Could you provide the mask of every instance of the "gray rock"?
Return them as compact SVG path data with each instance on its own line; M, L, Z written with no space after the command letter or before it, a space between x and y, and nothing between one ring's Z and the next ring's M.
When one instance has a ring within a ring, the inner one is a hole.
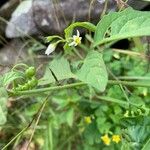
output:
M12 16L6 29L6 35L8 38L12 38L31 35L44 33L49 34L58 34L62 33L63 29L67 26L73 21L88 21L88 16L90 4L91 0L65 0L61 1L55 0L26 0L21 2L21 3L17 8L12 15ZM98 19L103 8L103 4L98 2L97 0L96 0L91 8L91 17L90 17L94 23ZM115 3L111 0L109 9L114 9L115 7Z
M8 38L12 38L25 36L32 35L38 35L42 33L46 33L48 35L56 34L60 34L63 32L64 28L68 26L71 22L76 21L88 21L90 18L93 23L98 22L101 13L103 9L103 6L104 0L95 0L90 6L91 0L26 0L21 2L21 3L12 15L11 19L6 29L6 35ZM139 0L129 0L129 6L131 3L131 5L135 4L136 8L139 9L143 8L147 3L138 4ZM114 11L116 7L116 4L114 0L110 0L109 2L108 11L112 10ZM90 14L89 16L89 8L91 8Z
M7 25L7 20L9 20L11 16L12 13L15 9L19 3L19 0L9 0L8 2L3 5L0 9L0 36L3 37L4 37L6 25Z
M17 37L25 36L25 35L29 34L31 35L37 33L38 31L36 27L32 16L33 16L32 13L32 1L30 0L25 0L27 1L22 1L20 4L13 13L10 21L7 26L6 31L6 36L10 38Z

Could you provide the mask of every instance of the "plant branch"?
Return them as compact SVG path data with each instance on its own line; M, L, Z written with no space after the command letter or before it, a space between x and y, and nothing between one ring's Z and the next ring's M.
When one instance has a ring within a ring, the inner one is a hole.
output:
M33 94L37 94L37 95L42 93L45 92L55 91L65 89L77 87L84 86L88 84L81 82L76 82L78 83L74 83L61 86L57 86L44 88L35 89L26 91L18 91L16 92L8 91L10 97L13 96L23 96L23 95L25 96ZM150 83L144 82L140 82L134 81L136 82L128 81L123 81L117 80L119 81L115 80L110 80L109 79L108 84L113 85L121 84L124 85L129 86L144 87L150 87Z

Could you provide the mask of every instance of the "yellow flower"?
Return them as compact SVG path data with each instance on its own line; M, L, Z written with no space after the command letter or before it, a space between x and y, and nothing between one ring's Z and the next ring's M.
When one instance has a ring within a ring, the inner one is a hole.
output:
M70 43L69 46L76 46L82 43L81 42L82 37L80 37L80 34L78 30L77 31L77 35L73 35L73 42Z
M86 124L90 124L92 121L90 116L86 116L88 117L84 117L84 120Z
M121 139L120 135L113 135L112 137L112 141L116 143L118 143L122 140Z
M110 139L106 133L105 135L101 137L102 140L105 145L110 145L111 140Z

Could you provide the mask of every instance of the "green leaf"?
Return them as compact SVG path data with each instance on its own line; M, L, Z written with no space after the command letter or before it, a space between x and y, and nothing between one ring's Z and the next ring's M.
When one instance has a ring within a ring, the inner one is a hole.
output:
M88 125L85 129L83 135L84 133L85 143L87 144L92 145L98 140L96 139L100 139L100 134L97 128L95 123L93 121L92 123Z
M105 65L103 61L102 54L95 51L91 51L87 56L84 61L83 65L79 71L78 70L77 75L78 79L86 83L102 92L105 90L108 80L108 76Z
M96 28L97 27L93 24L88 22L76 22L74 23L73 23L64 30L65 34L65 39L67 39L71 37L72 37L72 35L74 28L78 27L82 27L87 29L93 32L95 32ZM67 42L64 46L65 51L66 50L70 50L71 49L70 45L69 47Z
M121 150L131 150L130 144L126 142L123 142L122 147L121 145Z
M150 150L150 137L144 146L143 146L142 150Z
M13 71L9 72L3 75L3 77L2 75L0 79L1 85L1 86L5 86L9 84L16 79L20 78L24 78L23 77L21 72L16 72Z
M149 147L149 143L148 138L149 140L149 134L150 128L149 124L147 125L145 125L145 124L141 122L143 124L141 125L138 124L133 126L128 126L127 131L126 129L126 133L129 135L132 145L132 147L136 149L137 148L144 150L142 148L142 147L145 142L147 141L146 145L143 147L144 149L144 147L147 148ZM146 148L145 150L147 150Z
M56 81L55 79L56 76L57 80L61 80L70 78L74 78L73 72L72 74L69 64L69 62L63 57L59 58L57 58L53 60L53 61L49 63L46 69L46 71L44 76L41 80L40 78L39 85L43 85L55 82ZM53 75L52 73L53 71ZM54 76L55 74L55 77Z
M117 40L134 37L145 36L149 36L150 34L150 12L146 12L134 10L132 8L128 8L121 12L116 12L110 13L102 18L102 19L98 24L95 32L94 41L95 42L94 45L95 46L108 42L115 40Z
M7 119L6 120L7 112L7 101L8 97L7 92L5 88L1 87L0 90L0 125L4 125L6 123Z

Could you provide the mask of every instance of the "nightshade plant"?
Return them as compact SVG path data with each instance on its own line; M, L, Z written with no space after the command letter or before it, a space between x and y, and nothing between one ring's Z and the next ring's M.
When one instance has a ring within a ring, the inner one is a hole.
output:
M15 140L19 141L21 135L26 138L26 132L31 128L32 130L29 137L29 144L33 141L41 146L41 149L47 150L50 149L74 149L97 150L102 149L117 150L150 150L150 118L149 114L150 98L149 92L150 84L150 80L149 73L145 73L143 66L144 60L139 62L139 60L130 58L130 56L139 55L147 44L141 44L140 37L146 36L150 36L150 12L143 12L128 8L119 12L112 12L104 16L97 25L87 22L75 22L65 29L64 38L56 35L47 37L45 41L50 43L45 53L50 56L59 43L64 43L64 52L63 56L59 54L47 65L44 76L38 80L36 76L36 68L23 64L18 64L13 67L11 71L0 77L0 120L1 132L7 123L7 102L9 97L34 97L37 103L33 104L31 112L26 107L27 114L33 114L29 116L30 124L26 127L7 143L2 144L2 149L7 149ZM121 39L128 39L134 41L135 47L133 48L136 52L125 50L118 50L111 48L112 44ZM93 39L90 33L85 36L87 39L87 44L83 44L83 40L80 36L79 31L74 28L86 28L90 32L94 33ZM44 144L32 138L40 117L43 121L40 129L36 132L34 136L44 139ZM122 57L121 53L127 54L127 57ZM77 35L73 35L73 31L77 31ZM32 126L35 120L35 124L32 128ZM45 111L42 115L43 108Z

